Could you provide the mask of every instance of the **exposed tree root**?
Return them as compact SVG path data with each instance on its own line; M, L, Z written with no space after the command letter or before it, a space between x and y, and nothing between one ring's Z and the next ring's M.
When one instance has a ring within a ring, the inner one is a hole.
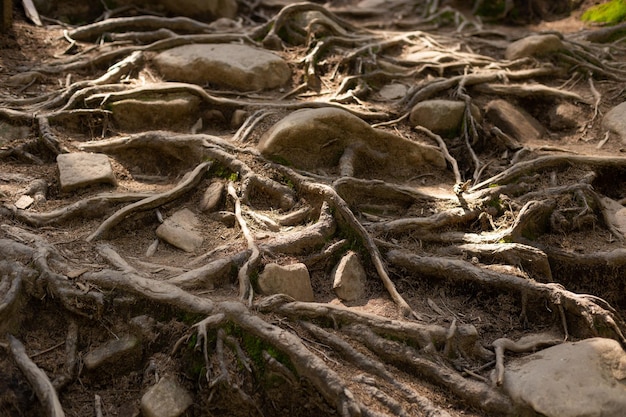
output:
M13 358L33 389L44 408L47 417L64 417L65 414L59 400L55 389L46 374L29 358L23 345L18 339L9 334L7 337L9 342L10 351Z
M86 241L91 241L96 240L107 233L110 229L118 224L129 216L138 212L156 208L168 202L175 200L195 187L205 173L210 167L211 163L202 163L195 168L186 178L170 191L144 199L129 205L119 210L101 224L96 231L87 237Z
M602 335L614 338L624 345L626 341L620 327L624 327L620 319L613 314L612 308L606 309L607 303L595 297L573 293L556 284L540 283L512 275L484 270L467 262L454 259L424 257L392 249L387 255L387 259L394 264L418 273L441 279L452 279L462 281L483 283L495 289L520 292L536 298L545 299L556 306L561 306L568 313L582 318L586 325L586 333L595 336ZM567 335L567 329L563 329ZM580 336L585 337L585 333Z

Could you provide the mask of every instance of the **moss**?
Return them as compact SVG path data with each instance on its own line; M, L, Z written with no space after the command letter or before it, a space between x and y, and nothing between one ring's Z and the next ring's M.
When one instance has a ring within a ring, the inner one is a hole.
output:
M235 182L239 179L239 174L230 170L219 164L214 163L209 172L209 176L222 178L230 181Z
M586 10L583 14L581 18L584 21L589 21L602 23L615 24L624 21L626 18L626 0L612 0L609 2L594 6Z

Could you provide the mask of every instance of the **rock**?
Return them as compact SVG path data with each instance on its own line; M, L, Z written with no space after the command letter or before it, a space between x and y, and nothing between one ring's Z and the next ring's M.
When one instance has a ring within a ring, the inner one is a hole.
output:
M19 209L23 209L22 210L26 209L31 206L34 202L35 200L31 197L28 195L23 195L15 202L15 206Z
M92 350L83 357L83 361L84 365L87 370L104 370L109 373L120 373L126 370L135 368L141 363L142 350L140 341L135 335L126 335L119 338L120 339L111 340Z
M157 228L156 233L159 238L174 246L179 248L187 252L193 252L200 248L203 242L203 237L194 230L199 224L199 220L195 214L190 210L185 208L176 212L168 218Z
M457 133L461 127L465 112L466 105L463 101L440 100L427 100L417 103L412 109L410 115L410 122L414 125L419 125L425 127L434 132L440 134ZM480 122L481 116L478 107L471 105L472 115Z
M558 130L577 129L584 120L585 120L583 111L577 106L567 102L557 104L548 114L548 121L550 129Z
M350 251L344 255L338 264L333 270L331 274L333 281L333 288L337 296L344 301L354 301L362 298L365 294L366 274L356 252Z
M403 97L406 95L408 88L405 84L392 83L394 84L388 84L384 86L380 89L379 94L383 100L395 100Z
M439 149L411 141L382 130L372 128L363 120L342 109L332 108L298 110L285 117L264 134L257 146L260 152L267 157L303 169L314 171L337 167L346 149L350 148L356 152L354 175L383 176L388 175L405 176L414 176L421 166L429 164L438 168L445 168L445 161ZM371 160L376 160L376 170Z
M189 393L181 386L173 376L166 375L161 378L157 384L153 386L142 396L141 405L142 415L145 417L179 417L193 404L193 400Z
M517 404L533 409L538 414L548 417L588 417L593 416L614 417L623 416L626 409L626 354L617 341L603 338L593 338L578 342L566 343L548 348L510 363L506 366L503 388Z
M607 197L601 197L601 202L604 207L606 215L606 221L618 231L626 238L626 208L618 202Z
M203 85L207 83L211 83L221 87L232 88L242 91L250 91L275 88L283 85L291 78L291 72L286 62L280 57L265 50L245 45L231 44L193 44L176 47L162 52L152 61L165 80L179 81Z
M201 101L198 97L190 94L180 94L161 97L149 97L137 99L127 99L114 102L110 105L114 121L119 129L130 132L138 131L163 129L188 132L198 118Z
M242 109L238 109L233 112L231 119L230 125L234 128L238 128L243 125L243 124L249 116L248 112Z
M266 265L263 272L259 275L258 284L262 293L267 295L276 294L285 294L290 296L299 301L314 301L314 297L309 274L306 265L299 263L283 266L271 263Z
M224 191L224 184L219 181L215 181L210 184L207 188L204 193L199 207L202 212L207 212L216 210L222 199Z
M551 34L546 34L544 35L533 35L518 40L510 44L505 51L505 58L508 60L513 60L525 57L537 57L544 56L553 52L565 49L565 48L561 40L557 35Z
M98 154L78 152L77 153L59 154L57 157L57 163L60 179L60 185L61 191L66 192L72 191L76 189L102 183L115 185L116 181L108 156L103 154Z
M505 100L497 99L488 103L486 107L486 116L495 125L503 131L514 138L523 142L531 140L539 139L544 135L545 130L541 124L532 116L524 110L517 107Z
M615 107L605 114L603 121L603 126L608 130L616 134L620 137L623 144L626 144L626 102L623 102Z

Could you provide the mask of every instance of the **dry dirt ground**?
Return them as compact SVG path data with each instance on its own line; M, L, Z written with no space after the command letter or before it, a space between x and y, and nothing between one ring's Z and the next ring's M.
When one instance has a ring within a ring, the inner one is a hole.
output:
M49 377L66 416L140 416L140 398L162 375L173 375L195 400L186 415L427 415L482 416L514 414L511 402L493 383L493 341L543 333L571 341L599 335L623 341L625 305L623 236L608 222L603 197L622 203L626 197L625 145L602 129L602 115L624 100L624 42L589 44L582 34L592 29L578 22L579 12L515 26L480 24L465 10L434 8L430 14L402 3L380 14L356 13L350 4L333 4L325 22L297 35L287 21L275 21L283 7L261 4L244 8L238 32L267 47L283 45L275 52L290 62L293 82L283 89L242 95L206 85L207 105L224 115L199 131L211 146L190 145L188 160L166 144L142 149L108 149L118 183L114 191L106 186L60 193L55 155L128 135L110 122L105 107L84 105L92 95L133 89L160 78L149 62L154 50L144 47L144 63L113 76L107 69L144 45L136 41L75 41L63 34L76 29L47 19L45 28L32 25L17 7L13 31L0 36L0 119L27 128L27 137L1 143L0 152L0 279L0 416L42 416L50 411L44 401L19 369L14 348L21 342L31 360ZM266 160L254 150L261 135L293 109L310 105L342 106L372 124L406 138L450 150L448 169L397 177L392 161L382 163L387 176L338 179L338 172L307 173ZM410 126L405 116L411 105L426 98L467 99L482 109L490 100L502 97L525 109L547 127L547 134L518 148L498 139L488 119L465 121L476 126L443 140ZM233 213L237 207L274 219L270 227L253 216L202 216L203 247L192 255L161 242L153 256L146 256L160 219L185 206L195 210L210 182L233 180L235 194L223 200L220 211ZM310 270L315 304L256 294L255 280L265 263L305 263ZM336 298L329 279L332 268L347 250L357 251L367 271L366 297L346 304ZM513 39L537 31L559 31L569 51L513 64L503 60L503 50ZM130 213L96 239L87 239L114 213L152 193L165 193L184 180L184 175L206 161L213 163L181 197ZM81 359L95 348L127 334L141 334L141 347L107 367L86 370ZM276 110L247 131L245 141L233 141L239 127L229 122L236 109L250 116L271 102ZM12 205L34 179L46 180L45 200L24 211ZM398 62L404 48L426 44L438 54L417 69ZM564 126L551 123L550 113L560 103L572 103L578 124ZM410 87L404 100L386 101L377 92L383 85L399 80ZM226 271L203 271L193 283L176 279L224 259ZM310 208L309 215L293 226L280 225L279 219L302 208ZM538 93L494 87L531 84L553 87ZM336 227L320 238L306 235L323 221ZM283 209L275 192L287 189L295 203ZM486 81L471 81L474 74L501 73ZM293 252L276 242L292 238ZM562 96L563 90L578 95L579 99ZM455 178L452 161L458 162L459 172ZM140 315L148 325L133 324Z

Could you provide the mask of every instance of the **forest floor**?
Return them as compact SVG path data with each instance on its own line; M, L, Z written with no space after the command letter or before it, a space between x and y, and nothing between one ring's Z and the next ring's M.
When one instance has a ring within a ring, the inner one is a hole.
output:
M142 80L160 81L147 48L145 63L101 84L107 68L129 56L136 42L69 41L73 28L48 21L44 27L33 26L17 8L12 32L0 35L0 120L24 129L22 138L0 142L0 297L0 415L41 416L49 410L19 370L12 340L19 340L34 363L48 375L66 416L138 416L142 396L162 375L173 375L194 399L186 415L425 415L484 416L512 414L515 406L494 384L494 341L542 334L575 341L599 335L624 342L626 299L624 239L610 217L605 198L622 205L626 199L626 144L602 126L603 115L626 99L624 84L625 43L591 43L584 37L595 28L580 23L580 11L525 25L481 23L466 10L421 15L400 2L382 14L356 13L353 5L333 5L323 30L346 32L316 51L323 38L308 33L296 42L276 29L284 48L272 51L288 61L294 77L285 88L247 94L206 87L224 120L206 125L182 148L181 133L151 133L169 144L112 148L107 140L130 137L107 120L106 107L84 105L92 99L146 85ZM255 148L262 135L290 112L314 104L344 108L382 130L450 152L446 168L403 175L391 161L380 162L387 175L340 176L340 170L310 172L283 166L260 155ZM471 100L484 114L489 101L502 97L525 110L545 127L545 134L516 146L501 140L489 118L466 115L465 125L475 126L444 139L410 126L406 117L412 104L431 98ZM149 253L159 221L185 206L197 211L207 186L218 180L235 191L222 200L221 212L244 212L233 221L200 214L203 245L193 254L161 242ZM55 154L96 148L109 155L118 183L63 193L60 188ZM259 295L256 280L266 263L308 265L315 303ZM332 289L331 271L346 251L356 250L367 272L367 292L359 301L341 302ZM568 52L512 64L504 59L504 50L513 40L538 32L560 33ZM140 334L140 347L109 366L88 371L82 359L95 349L128 334ZM100 235L93 234L117 211L184 183L193 169L198 180L180 196L129 213ZM239 35L255 33L258 45L271 45L271 29L262 30L261 15L273 20L284 8L261 5L242 12ZM401 64L399 58L406 48L429 44L438 54L421 67ZM14 205L27 187L39 178L46 181L45 199L24 210ZM379 89L393 82L407 85L406 97L393 101L380 96ZM237 108L249 115L246 141L228 120ZM553 122L553 108L567 102L569 126ZM287 213L309 213L293 226L280 224ZM293 201L284 208L275 193L286 189ZM251 124L264 103L275 110ZM474 74L493 74L487 82L469 81ZM293 246L304 245L297 251L286 250L281 238ZM531 83L551 89L525 91ZM316 226L330 230L311 237ZM191 152L189 160L176 153L181 149ZM315 53L316 63L310 66L305 58Z

